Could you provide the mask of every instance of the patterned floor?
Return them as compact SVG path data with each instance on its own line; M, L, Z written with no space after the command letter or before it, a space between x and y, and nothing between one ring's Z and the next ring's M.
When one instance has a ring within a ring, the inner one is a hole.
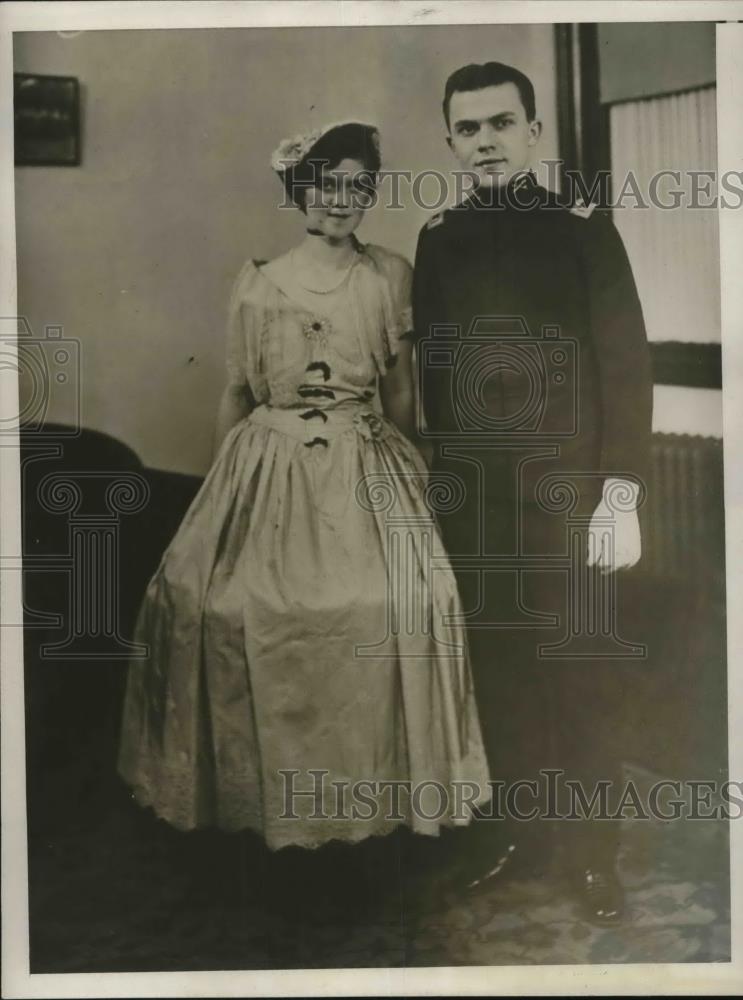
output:
M600 930L582 921L558 876L522 879L464 902L454 894L433 895L439 904L427 912L395 893L378 895L371 905L334 910L319 902L322 894L297 886L297 906L278 911L266 903L267 893L246 894L238 887L260 882L260 871L246 854L242 840L209 833L186 840L121 798L95 822L81 817L37 838L30 856L31 956L32 972L74 972L292 968L655 962L725 962L730 956L727 832L723 824L708 821L625 824L621 868L628 894L629 914L621 928Z

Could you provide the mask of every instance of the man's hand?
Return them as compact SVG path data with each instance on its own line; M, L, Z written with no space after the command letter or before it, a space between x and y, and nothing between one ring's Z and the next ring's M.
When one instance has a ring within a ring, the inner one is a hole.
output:
M603 495L592 516L588 533L587 566L597 566L603 573L609 573L619 569L632 567L639 561L641 554L641 540L639 522L636 508L639 489L633 481L612 478L604 480Z

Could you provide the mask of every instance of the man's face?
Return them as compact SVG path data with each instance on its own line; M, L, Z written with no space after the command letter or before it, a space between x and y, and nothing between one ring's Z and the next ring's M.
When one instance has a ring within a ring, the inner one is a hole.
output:
M516 84L509 82L473 91L456 92L452 95L449 108L450 134L447 140L452 151L463 168L477 173L479 185L503 185L513 176L527 167L530 148L537 143L541 130L541 123L536 120L529 122Z

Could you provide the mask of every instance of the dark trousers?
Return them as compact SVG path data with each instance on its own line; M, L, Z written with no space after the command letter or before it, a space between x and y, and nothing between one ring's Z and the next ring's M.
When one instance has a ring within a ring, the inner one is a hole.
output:
M613 864L618 847L619 821L543 818L520 820L513 815L514 807L522 816L535 806L548 815L581 813L577 792L570 796L565 780L578 781L588 802L599 782L609 782L607 804L613 813L622 788L617 726L624 713L623 662L619 655L631 648L620 641L628 628L617 613L622 574L612 574L612 580L584 567L587 525L598 497L584 496L575 511L547 510L535 502L521 503L505 490L503 496L483 499L484 517L478 517L472 505L442 520L442 532L456 572L465 611L472 612L468 628L477 703L493 782L502 782L501 809L507 819L492 826L494 838L514 838L546 852L556 841L564 851L567 863L579 866ZM563 770L557 782L557 797L549 808L546 776L540 772ZM524 786L509 803L507 789L526 781L538 781L538 792ZM609 636L580 634L605 629L607 616L614 621ZM499 568L486 568L488 560L500 559ZM571 544L574 550L574 568L568 568ZM572 625L579 634L567 643ZM479 561L483 568L479 574L472 566Z

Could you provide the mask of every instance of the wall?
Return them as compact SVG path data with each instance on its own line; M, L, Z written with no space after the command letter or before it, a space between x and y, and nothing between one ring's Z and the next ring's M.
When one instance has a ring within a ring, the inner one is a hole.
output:
M715 22L693 22L603 23L598 25L600 100L605 103L657 95L713 83L716 78L715 43Z
M603 23L598 25L599 81L601 102L616 105L611 108L612 167L615 177L623 179L631 169L644 192L653 173L663 168L713 170L717 167L717 141L714 90L649 102L647 98L714 84L716 77L714 22L639 23ZM670 213L652 209L640 212L616 211L614 219L623 237L636 275L651 338L720 342L719 261L719 236L716 212L683 209ZM654 396L654 430L722 437L722 393L718 390L656 385ZM693 128L688 128L687 104L695 99L701 106Z
M53 32L15 35L16 71L78 76L83 90L83 164L78 168L17 168L16 183L19 307L39 336L47 324L58 324L82 345L81 418L85 426L112 434L133 448L148 466L202 474L210 462L214 416L222 384L225 309L231 283L246 256L268 258L284 250L302 232L296 212L278 212L279 185L267 164L279 139L316 124L355 116L381 126L385 167L448 170L453 164L445 144L440 102L446 76L461 64L495 58L518 65L533 78L544 123L541 156L557 157L556 82L552 25L338 29L257 29L90 32L63 39ZM405 212L373 210L359 234L413 256L417 231L430 213L413 207L405 193ZM76 418L68 401L52 397L48 418L67 423Z

